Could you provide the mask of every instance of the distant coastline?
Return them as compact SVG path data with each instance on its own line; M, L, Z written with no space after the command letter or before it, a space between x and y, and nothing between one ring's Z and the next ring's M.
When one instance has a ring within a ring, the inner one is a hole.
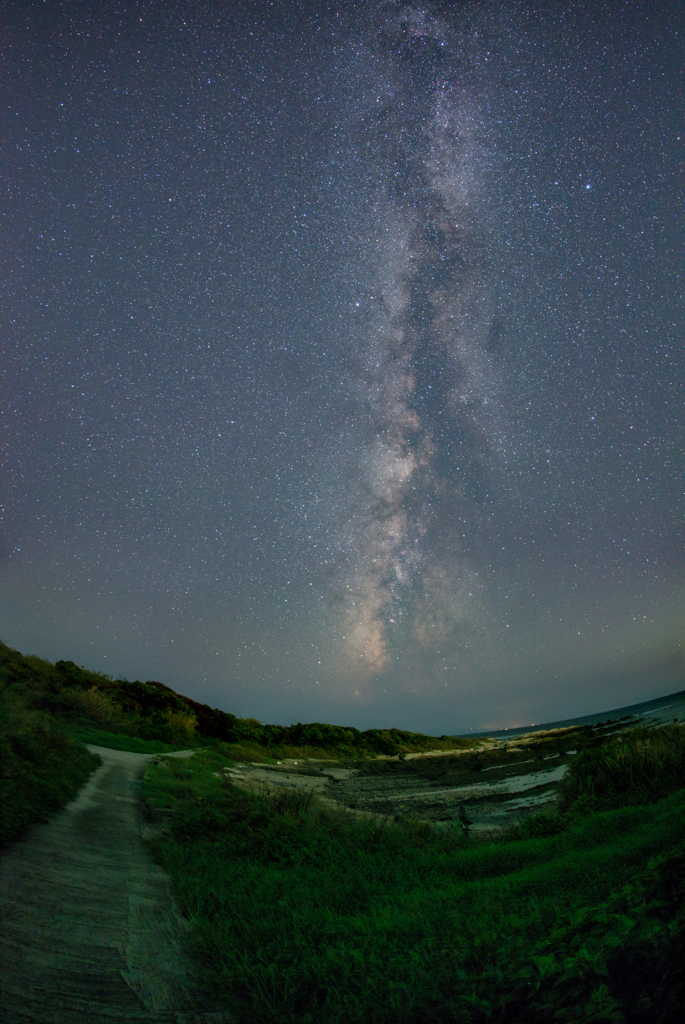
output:
M685 689L665 696L636 704L621 707L585 716L557 721L496 730L474 730L459 736L476 736L509 737L534 732L575 726L596 725L610 720L615 722L625 717L655 719L657 723L645 721L645 724L660 724L676 720L681 721L685 720ZM668 710L669 714L664 716L663 713Z

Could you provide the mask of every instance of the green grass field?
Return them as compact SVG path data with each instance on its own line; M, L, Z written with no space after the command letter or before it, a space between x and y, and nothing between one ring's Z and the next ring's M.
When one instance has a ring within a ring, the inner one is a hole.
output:
M46 821L79 792L91 773L101 762L99 757L71 739L51 723L38 720L29 728L0 733L0 849L22 836L31 825Z
M160 740L143 739L137 736L123 733L115 733L92 726L75 724L66 722L61 725L64 732L74 740L82 744L89 744L112 749L153 754L166 753L177 750L188 749L188 742L166 743ZM197 739L190 744L193 748L198 745Z
M297 793L274 797L240 791L223 779L223 769L230 763L216 752L204 752L185 762L160 763L147 771L146 794L152 803L176 809L171 835L153 840L154 854L167 869L193 926L191 941L205 968L201 984L247 1024L386 1024L422 1022L533 1022L676 1021L683 996L683 833L685 789L645 804L645 782L655 766L643 756L645 747L673 748L677 771L670 776L670 788L683 783L683 729L673 727L654 738L645 732L633 758L634 789L604 799L615 806L589 814L583 803L589 783L587 763L570 775L565 815L530 821L496 842L468 842L461 833L439 834L418 820L358 821ZM594 796L608 789L616 742L605 745L593 775Z
M685 728L640 729L611 738L584 732L574 733L580 748L559 788L559 809L529 818L495 840L475 840L460 828L438 831L419 819L357 818L300 793L273 795L236 789L224 773L236 761L315 757L355 759L375 771L374 755L456 746L454 737L433 738L394 730L355 730L319 724L283 728L234 717L183 698L161 684L112 680L68 663L26 657L0 643L0 847L22 836L32 823L45 820L77 793L99 761L83 743L159 754L145 776L143 805L154 820L156 808L167 808L171 831L150 841L152 853L168 871L192 926L185 937L201 964L198 989L233 1012L237 1024L586 1024L679 1024L685 1003L683 942L685 795ZM191 759L164 758L164 753L184 747L201 748Z

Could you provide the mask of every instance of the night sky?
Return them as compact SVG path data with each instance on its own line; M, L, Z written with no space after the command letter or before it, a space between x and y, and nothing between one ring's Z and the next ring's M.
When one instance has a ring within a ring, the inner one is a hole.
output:
M372 2L82 2L0 3L2 168L1 179L2 492L0 638L20 650L132 679L157 679L202 702L267 722L321 721L443 734L556 720L649 699L685 687L683 647L683 396L685 377L685 5L681 2L411 4Z

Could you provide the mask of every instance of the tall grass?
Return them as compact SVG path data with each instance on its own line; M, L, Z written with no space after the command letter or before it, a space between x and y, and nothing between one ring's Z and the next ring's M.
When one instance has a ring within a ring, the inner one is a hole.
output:
M143 753L157 754L170 752L181 749L189 749L187 742L167 743L160 740L146 739L124 733L115 733L86 724L78 724L67 722L61 724L61 728L66 734L79 743L99 746L111 749ZM202 745L196 740L191 742L191 748L197 748Z
M156 856L168 869L194 926L190 938L203 966L199 984L234 1011L238 1024L505 1024L577 1024L581 1021L671 1024L680 1020L685 999L683 946L685 781L683 727L634 732L577 755L561 788L561 813L535 818L497 842L475 842L460 829L440 834L419 819L359 819L303 793L252 793L233 787L225 770L237 759L388 754L455 744L451 737L431 738L393 730L365 732L318 724L285 728L239 719L183 698L159 683L115 681L65 662L55 664L23 656L0 644L0 844L9 842L75 794L97 762L75 738L145 750L223 740L217 749L204 749L188 761L161 758L148 772L145 785L148 804L171 809L172 832L153 841Z
M597 1021L666 1022L678 1020L683 992L683 790L651 805L620 807L568 821L556 835L482 843L467 842L461 834L438 834L419 820L357 820L302 793L258 794L238 790L226 781L219 753L199 755L184 764L151 767L145 786L164 788L163 804L176 808L171 835L155 840L154 851L169 871L194 925L194 945L204 964L203 984L235 1012L238 1024L405 1024L459 1021L463 1024Z
M634 803L651 802L676 789L685 787L685 728L681 725L672 725L657 729L643 728L627 732L616 738L581 751L574 759L559 787L560 811L603 809Z
M270 726L207 707L179 694L160 682L117 679L79 667L69 660L53 663L33 655L25 656L0 641L0 843L7 844L33 823L44 820L75 794L97 761L83 748L86 743L145 753L157 753L224 743L223 752L236 759L274 761L285 758L367 756L378 752L397 753L407 748L426 749L434 746L469 745L472 741L429 737L397 730L357 730L317 723L287 727Z
M0 679L7 678L20 688L26 706L74 726L100 730L116 736L131 736L171 746L193 747L209 741L229 745L233 758L266 761L288 758L363 758L381 755L400 756L410 751L460 749L480 744L478 739L443 736L437 738L395 729L365 731L323 723L298 724L290 726L268 725L251 718L241 719L232 714L197 702L176 692L161 682L118 679L80 667L69 661L59 661L54 664L35 656L25 656L0 641Z
M60 731L48 717L27 711L8 686L4 685L0 694L0 850L25 833L30 826L44 821L77 793L101 759Z

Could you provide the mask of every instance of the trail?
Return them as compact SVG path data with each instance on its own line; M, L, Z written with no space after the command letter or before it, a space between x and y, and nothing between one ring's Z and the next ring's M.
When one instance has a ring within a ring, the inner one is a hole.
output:
M3 1024L143 1024L227 1024L232 1019L227 1012L207 1012L195 1006L192 991L192 966L180 947L180 936L187 926L175 904L168 876L153 862L141 839L142 818L139 801L142 774L151 756L89 746L104 759L76 799L48 823L35 828L0 857L0 1019ZM191 751L170 756L190 756Z

